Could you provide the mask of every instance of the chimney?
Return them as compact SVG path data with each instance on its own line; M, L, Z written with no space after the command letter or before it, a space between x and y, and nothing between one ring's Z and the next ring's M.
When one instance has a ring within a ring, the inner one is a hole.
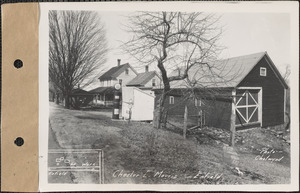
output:
M148 72L149 70L149 66L147 64L145 67L145 72Z
M119 67L121 63L121 59L117 59L118 65Z

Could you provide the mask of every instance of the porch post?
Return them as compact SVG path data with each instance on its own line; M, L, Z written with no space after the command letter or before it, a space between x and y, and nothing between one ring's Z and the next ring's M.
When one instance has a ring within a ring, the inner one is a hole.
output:
M105 95L105 94L104 92L103 97L104 106L106 106Z

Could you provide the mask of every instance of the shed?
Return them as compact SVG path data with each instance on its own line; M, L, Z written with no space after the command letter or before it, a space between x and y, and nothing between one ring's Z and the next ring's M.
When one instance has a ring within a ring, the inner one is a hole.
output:
M168 99L164 102L170 114L183 114L185 104L189 104L190 108L189 112L201 114L205 117L205 125L229 129L231 113L235 111L236 115L236 125L237 129L253 127L259 126L266 127L284 124L285 120L286 102L286 92L288 86L272 61L267 52L261 52L259 53L217 61L212 65L218 65L220 68L213 72L221 76L212 76L208 75L208 69L204 67L194 66L189 72L190 82L197 81L201 82L201 87L195 86L193 90L195 98L184 98L190 89L185 80L171 83L172 92L169 93ZM179 71L172 73L180 73L180 69ZM177 95L181 92L184 94ZM173 97L172 93L176 93Z
M153 120L154 102L155 97L154 94L155 93L151 94L140 89L135 87L123 87L122 90L122 114L123 118L128 119L131 112L131 120L140 121L148 121Z

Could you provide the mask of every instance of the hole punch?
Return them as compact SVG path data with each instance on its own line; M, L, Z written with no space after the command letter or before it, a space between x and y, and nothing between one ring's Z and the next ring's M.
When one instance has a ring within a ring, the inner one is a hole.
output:
M23 62L19 59L18 59L14 61L14 64L15 68L19 69L19 68L23 67Z
M17 139L13 142L18 146L22 146L24 143L24 139L21 137L20 137L16 138Z

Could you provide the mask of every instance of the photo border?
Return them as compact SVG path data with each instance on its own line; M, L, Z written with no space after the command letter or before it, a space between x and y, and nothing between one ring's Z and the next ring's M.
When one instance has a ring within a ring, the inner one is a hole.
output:
M40 59L39 80L39 137L39 153L40 191L106 191L150 190L155 191L235 191L293 191L298 190L299 186L299 100L299 45L299 17L298 2L284 1L286 2L221 2L216 2L104 2L56 3L40 3L40 13L39 40L40 50L39 55ZM157 184L153 185L137 184L104 184L98 185L88 184L47 184L47 158L48 140L43 140L48 138L48 119L49 115L48 92L48 77L48 46L49 39L48 34L49 29L48 24L48 10L83 10L106 11L136 11L140 10L147 11L203 11L208 12L237 13L257 13L261 12L268 13L290 13L291 39L290 38L291 47L291 78L290 82L291 94L291 165L291 184L261 185L247 184L249 185L185 185Z

